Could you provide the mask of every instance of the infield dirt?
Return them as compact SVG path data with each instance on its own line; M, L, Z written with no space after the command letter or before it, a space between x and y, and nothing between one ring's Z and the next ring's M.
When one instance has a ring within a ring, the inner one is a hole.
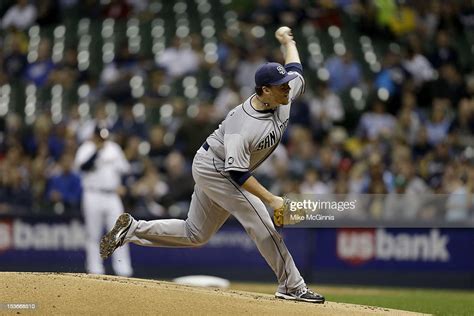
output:
M161 281L100 275L49 273L0 272L0 314L69 315L330 315L421 315L416 313L382 308L331 302L323 304L314 304L298 302L291 302L279 300L270 295L257 293L185 286ZM35 304L35 310L17 309L7 309L6 304L16 304L25 303Z

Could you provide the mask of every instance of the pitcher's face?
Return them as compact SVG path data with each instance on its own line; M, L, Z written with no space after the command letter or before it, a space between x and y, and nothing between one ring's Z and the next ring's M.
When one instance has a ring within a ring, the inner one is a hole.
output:
M276 103L285 105L289 103L289 93L291 88L290 87L288 83L283 84L269 87L271 92L272 103Z

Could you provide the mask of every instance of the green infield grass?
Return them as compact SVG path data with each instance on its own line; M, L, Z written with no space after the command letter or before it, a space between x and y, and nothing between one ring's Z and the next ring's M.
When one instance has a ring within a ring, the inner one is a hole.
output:
M425 289L403 288L358 287L338 286L324 286L308 285L312 290L324 295L328 301L366 305L396 309L438 315L463 315L470 316L474 315L474 291L450 290ZM254 283L231 283L231 289L254 292L273 294L276 288L276 284Z

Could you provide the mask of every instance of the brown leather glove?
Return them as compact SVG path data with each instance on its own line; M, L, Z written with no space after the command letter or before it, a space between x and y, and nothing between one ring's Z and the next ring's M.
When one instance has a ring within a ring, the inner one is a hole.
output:
M288 198L283 196L283 204L280 208L274 209L273 219L276 226L281 227L288 225L293 225L298 223L305 219L305 210L300 209L293 211L290 210L290 206L293 201Z

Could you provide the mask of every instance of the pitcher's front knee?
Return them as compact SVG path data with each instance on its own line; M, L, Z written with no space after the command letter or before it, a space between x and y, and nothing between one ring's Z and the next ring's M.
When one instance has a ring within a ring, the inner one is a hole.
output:
M190 225L186 225L187 234L190 240L194 246L201 246L207 243L211 237L213 235L211 234L202 232L192 228Z
M211 236L205 235L201 233L192 233L190 236L191 242L192 240L193 245L197 246L201 246L207 243L209 240Z

